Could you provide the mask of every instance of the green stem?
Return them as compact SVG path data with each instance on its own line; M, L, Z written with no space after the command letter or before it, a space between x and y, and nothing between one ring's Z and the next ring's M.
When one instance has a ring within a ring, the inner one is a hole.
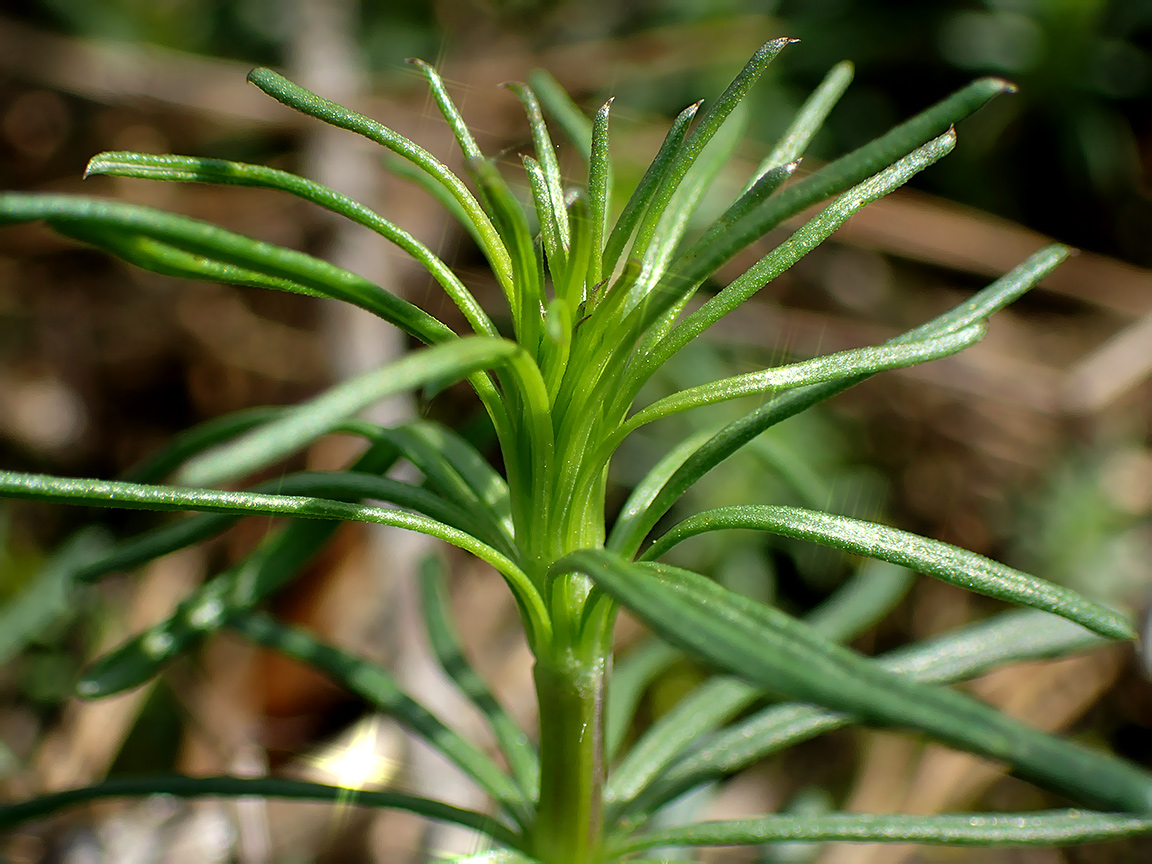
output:
M605 780L605 765L603 745L605 692L611 656L599 648L599 639L596 651L556 650L551 657L540 657L533 672L539 703L541 782L537 819L531 839L533 857L550 864L591 864L600 860L603 830L603 792Z

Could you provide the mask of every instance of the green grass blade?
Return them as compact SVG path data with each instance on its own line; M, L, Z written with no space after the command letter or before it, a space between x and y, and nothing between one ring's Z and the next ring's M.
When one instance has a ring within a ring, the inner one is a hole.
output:
M134 484L111 481L64 478L0 471L0 496L88 506L160 510L191 510L239 515L268 515L388 525L435 537L469 552L494 567L508 582L525 615L525 622L531 639L542 628L546 635L549 620L538 591L519 567L499 552L471 535L423 516L387 508L360 505L327 499Z
M595 146L595 134L593 125L564 88L547 70L536 68L529 73L528 83L545 111L558 124L572 144L578 149L586 163L590 163Z
M654 560L688 537L715 530L752 529L809 541L893 563L987 596L1060 615L1108 638L1131 639L1136 636L1127 618L1072 591L955 546L871 522L798 508L765 505L721 508L694 515L673 527L644 553L644 560Z
M249 73L248 80L268 95L291 108L335 126L357 133L383 146L417 166L443 186L459 203L481 239L481 246L497 277L506 287L511 284L512 274L508 252L494 226L475 198L460 179L429 153L403 136L377 122L302 88L269 69L258 68Z
M100 245L101 237L108 238L110 245L136 237L148 238L168 248L176 248L184 257L201 256L210 264L215 262L272 279L280 290L293 290L291 286L302 286L308 294L343 300L374 313L427 343L455 337L452 331L434 317L359 276L308 255L236 234L211 224L149 208L116 201L72 196L5 193L0 194L0 225L43 220L56 229L67 231L78 229L87 233L85 238Z
M282 625L269 615L254 612L235 614L229 618L227 626L254 643L311 666L417 734L481 786L507 812L524 828L531 823L533 807L529 798L491 759L447 726L426 708L402 690L389 673L381 667L319 641L301 629Z
M568 555L553 566L551 573L578 571L589 575L598 587L633 612L664 639L769 692L851 714L863 723L916 729L956 748L1008 763L1018 774L1088 805L1134 812L1152 811L1152 775L1109 754L1095 752L1028 727L975 700L950 689L914 683L849 650L824 639L796 619L730 591L698 574L665 565L631 564L604 550L587 550Z
M423 265L454 302L476 333L498 336L495 327L473 296L447 265L422 243L369 208L329 188L291 173L263 166L213 159L172 155L156 155L125 152L107 152L97 155L89 163L84 176L96 174L168 181L225 184L284 191L341 215L377 233L406 252Z
M716 221L701 238L700 243L706 244L726 230L770 197L793 175L800 164L799 159L770 168L758 177Z
M57 792L19 803L0 805L0 830L7 830L25 822L51 815L66 808L102 799L167 795L179 798L267 798L332 802L339 804L408 811L433 820L467 827L508 848L521 849L524 839L490 816L436 801L396 792L357 790L283 778L191 777L164 775L150 775L139 777L123 777L107 780L94 786Z
M505 85L519 100L523 106L529 121L536 153L536 157L546 181L553 217L558 230L562 248L566 250L570 247L571 235L564 195L563 183L556 156L556 151L536 97L532 90L523 84L513 82Z
M883 654L876 662L889 671L926 683L950 683L969 679L1009 663L1049 659L1099 647L1107 641L1068 620L1033 610L1013 610L932 639ZM849 716L801 703L782 703L766 707L712 737L622 808L631 822L644 817L688 790L744 768L783 749L854 722Z
M612 530L613 549L627 558L635 555L647 534L659 520L701 477L770 427L864 380L866 376L843 382L832 382L792 391L776 398L726 426L687 458L680 467L651 498L643 513L630 513L624 528ZM1072 253L1068 246L1052 245L1041 250L965 302L929 322L889 341L894 344L957 331L987 318L1022 295Z
M602 260L602 277L607 280L612 277L619 259L662 180L669 170L673 160L687 136L688 128L703 102L698 102L684 109L674 120L658 151L622 211L606 242Z
M641 698L649 686L682 654L661 640L651 639L629 652L623 659L615 662L611 678L609 682L605 716L605 754L608 764L614 762L621 749Z
M642 425L685 411L746 396L772 394L780 390L845 379L915 365L955 354L981 340L987 329L982 322L967 328L921 341L854 349L719 380L678 392L655 402L635 414L613 434L605 446L614 449L623 438Z
M335 386L319 396L285 411L282 416L234 441L200 455L188 462L177 475L177 482L183 485L211 485L261 469L274 464L334 430L341 423L383 399L430 382L451 382L502 364L521 349L513 343L497 338L476 336L462 339L414 352L398 361Z
M437 559L429 557L421 565L422 605L426 632L433 651L440 665L461 691L485 717L522 793L529 799L536 794L539 782L539 756L524 732L503 708L482 679L467 661L449 611L443 567Z
M745 190L751 189L761 178L771 171L800 158L825 121L828 115L846 90L854 75L854 65L845 60L833 67L801 107L771 152L753 174Z
M709 822L661 830L613 845L608 854L613 857L626 855L658 847L755 845L790 841L815 842L841 841L850 842L907 843L985 847L1056 846L1082 844L1152 834L1152 817L1073 810L1010 813L942 814L927 816L847 813L835 813L806 816L778 815L752 819Z

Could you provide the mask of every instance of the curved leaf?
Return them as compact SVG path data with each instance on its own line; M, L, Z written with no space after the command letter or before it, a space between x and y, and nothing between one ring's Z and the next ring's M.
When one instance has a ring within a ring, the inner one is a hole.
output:
M352 131L380 144L417 166L446 190L459 204L481 240L481 247L498 278L506 287L511 281L511 267L506 249L488 217L462 181L427 151L403 136L377 122L307 90L267 68L256 68L249 73L248 80L268 95L291 108L337 127Z
M1065 619L1032 610L1014 610L941 636L889 652L875 659L881 667L921 682L946 683L969 679L1009 663L1049 659L1105 645L1104 639ZM854 722L851 717L799 702L770 705L711 737L631 801L622 802L620 813L634 822L636 814L648 814L692 788L741 769L780 750Z
M644 511L633 514L613 528L609 541L610 547L625 557L633 557L648 533L681 496L705 474L768 428L864 380L866 375L843 382L831 382L792 391L776 398L726 426L689 456L675 472L651 498ZM987 318L1023 294L1072 253L1068 246L1052 245L1041 250L1013 270L953 309L925 324L889 341L889 345L955 331Z
M1119 639L1132 639L1135 635L1130 624L1123 616L1072 591L952 545L874 523L800 508L764 505L722 508L694 515L675 526L657 540L643 556L645 560L655 559L688 537L715 530L746 529L766 531L783 536L816 542L848 552L894 563L978 593L1062 616L1104 636Z
M470 552L496 569L508 582L523 612L530 639L547 635L549 617L537 589L515 563L473 536L423 516L387 508L358 505L329 499L133 484L111 481L64 478L0 471L0 496L102 507L163 510L195 510L245 515L256 514L340 521L357 521L398 527L435 537Z
M779 611L738 595L693 572L658 564L630 564L603 550L587 550L566 555L551 568L552 574L576 571L588 574L597 586L637 615L663 638L771 693L810 702L853 715L862 723L918 729L952 746L1010 764L1022 776L1089 804L1134 812L1152 811L1152 775L1111 755L1094 752L1020 724L980 702L949 689L914 683L847 649L819 637L809 627Z
M539 757L525 733L507 713L465 657L450 615L442 565L434 558L428 557L421 566L422 607L428 640L440 665L461 691L484 715L521 790L529 798L537 793L539 781Z
M1088 843L1152 833L1152 817L1074 810L1012 813L942 814L927 816L845 813L797 816L781 815L742 820L708 822L657 831L611 846L609 856L616 857L658 847L749 845L790 841L814 842L827 841L902 843L989 847L1002 846L1055 846Z
M124 152L104 152L91 159L85 171L85 177L95 174L167 181L226 184L284 191L337 213L379 234L406 252L423 265L444 289L477 334L498 336L497 330L473 296L448 266L420 241L364 205L323 185L288 172L263 166L217 159L171 155L159 155Z
M260 613L240 613L230 617L226 625L254 643L316 668L341 686L358 695L420 736L481 786L524 828L531 822L533 808L529 798L493 761L402 690L386 670L317 640L302 630L282 625L270 616Z
M135 238L150 239L185 256L177 263L187 267L198 261L202 266L226 265L218 278L198 272L194 275L228 281L227 265L274 281L260 286L284 290L307 289L301 293L343 300L372 312L425 342L440 342L456 335L437 319L417 307L393 295L368 280L312 256L240 235L212 224L150 208L110 200L58 195L2 193L0 197L0 224L41 221L66 232L81 228L85 239L116 253Z
M332 802L378 808L405 810L434 820L465 826L509 848L522 849L523 838L491 817L440 802L396 792L357 790L284 778L194 777L151 775L142 777L116 778L88 787L63 791L15 804L0 805L0 829L8 829L24 822L43 817L72 806L102 799L157 795L168 795L183 798L222 797L227 798L258 797Z
M340 384L307 402L286 410L282 416L232 442L198 456L186 464L176 476L177 483L188 485L212 485L233 477L242 476L272 465L336 429L341 423L370 406L388 397L420 386L430 381L451 382L504 363L521 350L514 342L490 337L467 337L411 353L400 360Z

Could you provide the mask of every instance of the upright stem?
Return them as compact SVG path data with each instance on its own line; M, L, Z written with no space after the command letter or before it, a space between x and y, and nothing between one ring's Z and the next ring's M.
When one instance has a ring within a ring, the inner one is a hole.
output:
M611 655L601 649L597 640L596 650L578 651L576 646L557 646L550 656L539 657L533 672L539 703L541 770L540 798L532 841L534 857L547 864L588 864L599 862L603 829L602 801L605 773L603 745L605 695Z

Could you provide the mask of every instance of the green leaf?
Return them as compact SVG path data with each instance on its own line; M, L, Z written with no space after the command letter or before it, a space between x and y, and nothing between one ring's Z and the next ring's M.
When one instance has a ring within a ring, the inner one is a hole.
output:
M604 279L611 279L619 259L662 180L666 175L688 132L688 128L703 102L701 101L687 107L675 118L656 155L627 202L606 242L602 260L602 274Z
M748 92L767 66L785 46L795 41L789 38L779 38L764 44L751 58L714 104L708 108L698 124L677 151L668 168L663 174L637 230L635 250L645 251L659 221L678 186L710 140L737 106L742 103Z
M740 714L762 696L757 689L737 679L720 676L707 681L683 699L649 728L613 774L605 794L608 821L614 822L627 812L662 775L666 775L677 759L704 736ZM908 589L911 579L904 569L882 565L862 568L856 576L811 613L806 619L815 632L836 641L848 641L868 629L894 606ZM893 578L892 569L899 570L898 578Z
M201 541L220 533L236 521L239 517L217 514L201 514L170 524L164 525L118 543L110 552L99 560L77 570L75 579L81 582L94 581L112 572L130 569L153 559ZM394 464L399 454L391 442L378 442L369 447L351 467L351 471L372 474L383 474ZM185 444L198 438L207 445L216 443L214 436L206 433L200 438L201 430L211 431L211 421L189 432L189 438L175 443L171 452L175 454L182 451ZM325 538L334 531L336 527L320 524L319 528ZM306 528L304 524L295 524L286 529L289 533ZM275 489L271 483L263 491L276 491L280 484L274 480ZM280 412L277 408L267 415L273 417ZM158 464L163 465L163 450Z
M511 82L505 85L522 103L530 124L537 160L545 180L551 205L552 215L556 224L562 248L566 250L570 247L571 236L564 196L563 183L556 157L555 147L552 141L535 95L529 87L519 83Z
M613 99L609 99L597 112L591 131L591 150L589 156L588 194L590 215L589 219L592 231L590 240L591 252L585 291L585 298L603 278L603 248L610 203L613 190L613 182L609 149L609 115Z
M283 778L191 777L163 775L111 779L93 786L59 792L15 804L0 805L0 829L9 829L24 822L50 815L66 808L96 800L139 796L168 795L180 798L222 797L227 798L269 798L335 802L368 807L403 810L434 820L467 827L509 848L520 849L523 843L522 838L492 817L439 802L397 792L357 790Z
M752 819L709 822L661 830L616 844L607 852L611 858L658 847L750 845L786 841L820 842L825 841L908 843L983 847L1006 846L1063 846L1103 841L1152 833L1152 817L1074 810L1011 813L943 814L927 816L845 813L804 816L780 815Z
M269 515L340 521L354 521L393 526L435 537L470 552L491 565L505 577L521 607L530 639L547 637L549 618L538 591L516 564L494 549L471 535L424 516L387 508L358 505L328 499L134 484L112 481L64 478L0 471L0 496L104 507L162 510L195 510L243 515Z
M126 152L106 152L98 155L89 162L84 177L96 174L168 181L225 184L284 191L328 209L372 230L396 245L422 264L444 289L477 334L498 336L496 328L472 295L450 268L422 243L366 206L329 188L291 173L262 166L216 159L170 155L157 155Z
M402 690L385 669L320 642L302 630L282 625L270 616L260 613L238 613L228 618L228 625L250 641L313 667L420 736L482 787L524 828L531 823L533 809L530 799L493 761Z
M1062 616L1104 636L1117 639L1131 639L1136 636L1130 624L1123 616L1072 591L952 545L874 523L800 508L763 505L721 508L694 515L675 526L657 540L643 556L645 560L655 559L688 537L713 530L752 529L809 541L897 564L978 593Z
M28 585L23 586L18 596L0 608L0 665L7 664L30 642L43 635L44 631L58 620L74 610L74 588L76 572L104 555L109 545L109 538L101 531L88 527L73 535L60 546Z
M209 420L181 432L125 472L120 479L138 483L155 483L164 479L191 457L268 422L281 414L283 408L262 406L247 409Z
M521 791L528 798L536 794L539 783L539 757L525 733L507 713L465 657L449 611L443 566L436 558L429 556L421 564L422 605L426 632L433 651L441 666L461 691L485 717Z
M614 527L609 539L609 547L628 558L635 554L646 535L679 498L705 474L770 427L866 379L867 375L845 381L825 383L792 391L776 398L726 426L685 459L682 464L651 498L642 512L632 511ZM1068 246L1052 245L1043 249L962 304L925 324L888 342L896 344L957 331L985 319L1023 294L1072 253Z
M763 177L773 170L799 159L803 155L812 139L820 129L832 109L846 90L854 75L854 68L852 62L844 61L833 67L797 112L792 121L772 150L750 178L745 191L749 190Z
M370 406L388 397L417 387L430 381L454 381L478 371L500 365L521 349L509 341L488 337L467 337L411 353L398 361L338 385L307 402L287 410L282 416L232 442L198 456L186 464L177 475L177 482L189 485L212 485L243 476L274 464L333 431L341 423Z
M890 193L949 153L955 145L955 134L949 131L851 189L806 223L786 240L690 315L644 356L637 371L633 373L628 392L635 392L644 381L673 355L718 320L737 309L763 287L821 244L842 224L868 204ZM691 270L691 252L681 262L689 269L675 270L681 264L674 264L661 290L668 296L654 298L657 302L647 311L645 320L655 320L657 310L674 307L676 296L690 296L694 285L710 273L710 269ZM715 236L719 237L728 229L720 228Z
M886 168L932 140L946 135L952 126L999 94L1015 91L1014 86L1000 79L984 78L976 81L869 143L836 160L803 180L787 188L752 211L706 245L698 244L686 253L680 272L685 281L692 282L713 271L743 248L786 220L819 202L844 191Z
M973 699L949 689L918 684L887 671L874 662L818 636L809 627L779 611L736 594L695 573L659 564L631 564L604 550L587 550L566 555L551 568L550 573L585 572L597 586L630 610L666 640L769 692L849 713L863 723L917 729L952 746L1009 764L1021 776L1091 805L1142 813L1152 809L1152 775L1111 755L1094 752L1030 728Z
M607 763L614 761L619 752L644 692L682 653L661 640L651 639L632 650L622 659L615 662L609 683L605 715L605 754Z
M580 152L585 162L591 162L595 146L594 142L595 134L592 124L560 83L545 69L538 68L531 71L528 79L529 85L546 112L556 121L571 142Z
M614 450L622 439L644 424L695 408L752 395L772 394L779 390L873 374L886 370L906 367L952 355L976 343L985 335L986 325L978 323L962 330L919 341L849 350L715 381L672 394L642 409L616 430L603 446L604 451Z
M254 273L261 279L253 284L301 293L343 300L368 310L426 342L437 342L456 337L452 331L428 313L398 298L364 278L306 254L249 238L204 222L150 208L115 201L74 196L0 193L0 225L42 220L63 233L78 233L88 242L107 247L115 255L127 248L126 244L137 243L140 264L155 258L159 272L171 272L231 282L230 273L236 273L240 282L244 273ZM175 250L174 270L164 270L160 262L165 250Z
M249 73L248 80L268 95L285 105L334 126L352 131L378 143L417 166L451 194L466 214L481 239L481 246L497 277L506 287L512 283L511 265L507 251L488 217L462 181L430 153L399 134L377 122L302 88L269 69L257 68Z
M950 683L975 677L1005 664L1059 657L1105 645L1104 639L1065 619L1033 610L1013 610L940 636L886 653L875 661L885 669L921 682ZM853 722L851 717L803 703L782 703L766 707L713 736L630 801L623 802L620 814L634 820L653 811L692 788L741 769L783 749Z

